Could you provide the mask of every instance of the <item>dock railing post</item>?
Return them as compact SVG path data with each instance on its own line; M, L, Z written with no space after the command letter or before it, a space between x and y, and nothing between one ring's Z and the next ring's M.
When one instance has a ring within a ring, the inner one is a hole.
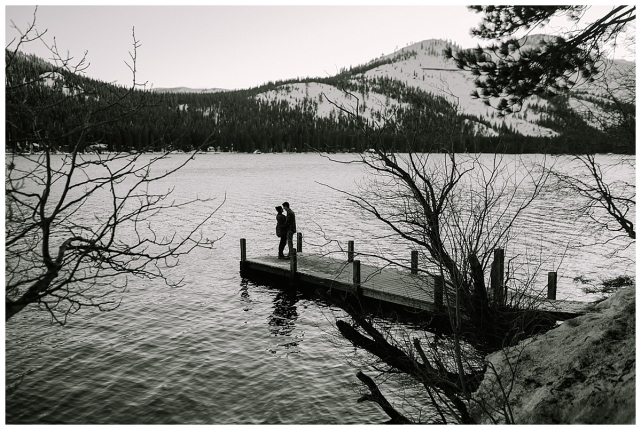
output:
M417 250L413 250L412 252L411 250L411 274L417 274L418 272L418 252Z
M354 294L358 296L360 294L361 274L361 270L360 260L354 260L353 263L353 290Z
M434 277L434 302L436 311L442 311L444 306L444 286L445 284L443 276L438 275Z
M298 253L302 252L302 233L298 232L300 233L297 233L297 243L296 250Z
M351 240L349 241L348 242L348 257L347 261L349 262L353 262L354 260L354 242L355 241Z
M557 280L557 272L548 272L548 286L547 284L548 291L547 298L552 300L556 300Z
M501 247L494 250L494 260L492 264L491 273L491 288L493 293L494 303L503 303L505 298L504 285L504 251Z
M294 285L295 284L295 280L297 269L297 251L293 248L290 254L290 285Z
M246 239L241 237L240 242L240 251L241 255L240 262L240 267L241 273L244 269L246 258Z
M240 241L241 260L241 262L244 262L246 259L246 240L245 238L241 238Z

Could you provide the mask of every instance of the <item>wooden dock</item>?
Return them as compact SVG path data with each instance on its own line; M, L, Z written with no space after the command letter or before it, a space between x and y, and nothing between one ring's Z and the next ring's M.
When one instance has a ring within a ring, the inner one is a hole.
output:
M361 279L360 286L355 285L353 281L354 277L353 264L332 258L306 254L297 254L297 269L294 282L298 284L311 285L334 289L388 302L423 310L436 311L434 296L434 278L407 274L397 270L361 264ZM290 260L279 260L275 257L269 256L261 256L247 259L241 267L241 274L255 277L265 273L289 283L291 279Z
M442 278L427 274L415 273L411 270L397 267L379 267L362 263L358 260L353 260L351 255L341 260L335 258L299 252L294 252L292 260L281 260L274 256L258 256L247 258L245 240L241 238L241 255L240 268L241 276L252 280L272 279L289 285L318 287L346 292L359 296L420 310L436 313L447 309L447 301L444 297L444 293L453 294L444 290ZM588 302L557 300L542 297L531 299L537 310L553 314L560 319L566 319L586 313L592 304Z

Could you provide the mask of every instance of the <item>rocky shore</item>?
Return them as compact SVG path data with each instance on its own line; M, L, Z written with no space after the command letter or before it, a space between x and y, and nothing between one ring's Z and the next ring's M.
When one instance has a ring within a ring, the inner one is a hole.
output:
M512 421L517 424L635 424L635 382L636 378L635 345L635 286L620 289L615 295L594 306L590 313L564 322L546 333L527 340L512 348L497 352L488 357L490 364L480 387L474 395L471 413L477 422L488 424ZM502 400L506 396L509 400L507 407Z

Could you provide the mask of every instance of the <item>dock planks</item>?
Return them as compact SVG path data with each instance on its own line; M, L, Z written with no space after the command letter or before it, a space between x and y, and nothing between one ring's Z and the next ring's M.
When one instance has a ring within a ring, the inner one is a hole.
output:
M430 312L435 312L443 306L435 297L436 277L425 274L411 274L409 270L395 267L381 267L360 263L360 284L355 287L354 280L353 263L324 256L299 253L296 259L295 283L335 289L390 303ZM248 278L258 279L267 276L288 282L292 280L289 260L280 260L274 256L261 256L248 258L241 252L241 275ZM540 298L529 298L539 311L552 313L563 319L587 313L592 304L588 302L553 300L542 297Z

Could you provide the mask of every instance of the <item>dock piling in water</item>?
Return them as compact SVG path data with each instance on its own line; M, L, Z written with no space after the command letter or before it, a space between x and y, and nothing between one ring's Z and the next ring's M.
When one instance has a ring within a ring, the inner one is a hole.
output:
M556 300L557 278L557 272L548 272L548 291L547 298L552 300Z
M434 277L434 304L438 312L444 308L444 288L445 282L443 276L438 275Z
M494 249L494 260L492 264L490 277L491 279L491 288L494 300L497 303L502 303L505 297L504 282L504 249L500 248Z
M418 272L418 252L417 250L413 250L412 252L411 250L411 274L417 274Z
M361 267L360 260L354 260L353 263L353 290L354 294L358 296L360 291L361 277Z
M295 284L295 280L297 269L297 252L294 248L292 250L289 257L290 257L290 284L293 285Z
M240 242L240 251L241 255L240 262L240 268L241 272L243 271L246 260L246 239L241 237Z
M348 242L348 256L347 261L351 263L352 262L354 261L354 242L355 241L351 240L349 241Z
M297 241L296 250L298 253L302 252L302 233L298 232L300 233L297 233Z

